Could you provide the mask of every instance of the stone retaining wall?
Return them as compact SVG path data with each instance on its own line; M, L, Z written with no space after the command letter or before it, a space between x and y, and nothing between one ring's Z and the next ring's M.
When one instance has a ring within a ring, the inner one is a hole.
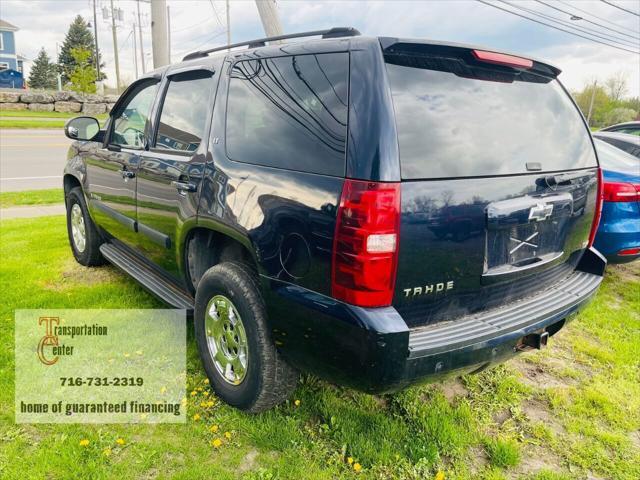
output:
M53 112L82 113L90 116L109 112L119 97L115 95L80 94L75 92L63 91L56 91L52 92L44 91L34 91L0 90L0 110L9 111L29 110L43 112Z

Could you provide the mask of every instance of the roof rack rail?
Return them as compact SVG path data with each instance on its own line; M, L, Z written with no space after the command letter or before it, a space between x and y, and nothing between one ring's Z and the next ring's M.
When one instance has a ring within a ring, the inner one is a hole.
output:
M210 53L229 49L242 46L248 46L248 48L255 48L265 46L267 42L296 38L316 36L322 36L322 38L335 38L362 35L359 31L352 27L335 27L330 29L305 32L275 36L252 40L213 48L190 53L183 57L183 61L206 57Z

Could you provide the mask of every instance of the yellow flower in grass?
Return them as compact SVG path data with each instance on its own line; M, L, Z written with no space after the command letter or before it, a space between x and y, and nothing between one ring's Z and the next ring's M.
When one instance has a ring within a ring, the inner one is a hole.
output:
M297 407L300 406L301 402L299 399L297 399L294 401L294 405Z
M191 392L191 396L194 396L198 393L194 390L192 391Z
M88 439L81 439L79 443L80 446L84 447L88 446L90 442L89 441Z
M231 433L228 431L227 430L224 434L224 435L227 439L231 439Z
M125 443L124 439L120 438L118 438L117 440L116 438L116 443L121 446L125 444Z
M353 464L353 468L356 473L360 472L362 468L362 466L357 462Z
M196 413L193 417L193 419L194 421L198 421L201 417L200 415Z
M205 384L209 384L209 380L207 377L204 381Z
M213 401L208 401L206 405L206 406L210 408L211 407L215 404L214 403Z
M351 465L353 464L354 460L352 457L348 457L347 460L348 464Z
M124 357L128 358L130 355L128 352L125 352L124 355Z
M211 441L211 445L215 448L219 448L222 444L222 441L218 438L215 439Z
M442 471L438 471L436 475L435 476L434 480L445 480L445 475Z
M204 391L203 390L203 388L202 387L198 387L196 390L200 392Z
M161 395L162 394L166 393L167 389L164 385L160 390Z
M204 394L204 396L208 397L210 394L210 392L209 391L205 391Z
M213 433L216 433L217 432L219 428L218 425L213 425L210 427L210 431Z
M137 350L136 353L137 355L141 356L143 355L143 351L141 350Z
M207 406L207 403L203 401L203 402L200 403L200 407L203 408Z
M103 452L102 452L104 456L110 456L112 452L111 448L108 447L104 449Z

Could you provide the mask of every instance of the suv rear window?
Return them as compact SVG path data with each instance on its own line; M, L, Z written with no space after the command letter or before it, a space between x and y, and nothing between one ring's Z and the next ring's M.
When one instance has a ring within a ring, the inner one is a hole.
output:
M348 94L348 53L343 53L291 56L242 61L235 64L231 73L227 110L226 145L229 158L241 162L307 172L338 176L345 175L345 161Z
M538 163L543 171L557 171L597 166L597 162L589 135L578 111L568 95L556 80L548 80L541 77L535 81L494 81L458 76L454 73L398 64L387 64L397 123L402 178L406 179L484 176L527 173L526 163Z

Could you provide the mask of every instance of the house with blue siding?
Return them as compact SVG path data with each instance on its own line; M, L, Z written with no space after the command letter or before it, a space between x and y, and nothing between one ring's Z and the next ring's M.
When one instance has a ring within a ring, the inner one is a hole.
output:
M23 73L23 64L24 58L16 53L16 46L14 33L19 30L17 27L4 20L0 19L0 71L10 69Z

